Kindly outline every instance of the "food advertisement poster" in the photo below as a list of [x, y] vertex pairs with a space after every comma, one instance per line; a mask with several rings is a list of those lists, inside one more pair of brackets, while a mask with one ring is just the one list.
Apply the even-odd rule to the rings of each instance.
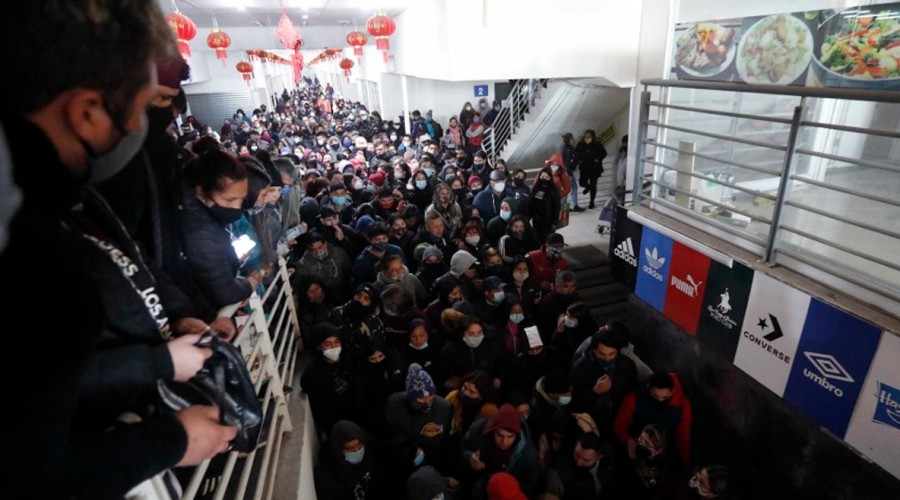
[[676, 26], [674, 36], [674, 54], [670, 75], [675, 79], [738, 82], [760, 85], [789, 85], [823, 87], [838, 87], [880, 90], [900, 90], [900, 2], [838, 10], [830, 9], [721, 20], [683, 23]]

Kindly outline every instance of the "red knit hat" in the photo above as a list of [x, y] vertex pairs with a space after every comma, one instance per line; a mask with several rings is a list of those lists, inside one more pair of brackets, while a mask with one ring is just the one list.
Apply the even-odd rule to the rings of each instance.
[[379, 171], [377, 171], [369, 176], [368, 175], [368, 180], [377, 187], [381, 187], [384, 183], [386, 179], [386, 173]]
[[180, 89], [182, 79], [187, 79], [186, 77], [189, 72], [188, 65], [182, 57], [177, 58], [164, 62], [160, 62], [157, 66], [158, 85], [166, 87], [175, 90]]
[[489, 480], [487, 486], [488, 500], [527, 500], [527, 498], [521, 490], [518, 482], [515, 477], [508, 473], [504, 472], [500, 472], [493, 475]]
[[467, 183], [468, 186], [471, 187], [473, 183], [477, 182], [481, 182], [481, 178], [476, 175], [471, 175], [468, 180]]
[[484, 433], [487, 434], [499, 428], [503, 428], [516, 433], [517, 434], [521, 434], [521, 426], [519, 416], [515, 410], [510, 404], [506, 403], [501, 406], [498, 412], [491, 417], [484, 429]]

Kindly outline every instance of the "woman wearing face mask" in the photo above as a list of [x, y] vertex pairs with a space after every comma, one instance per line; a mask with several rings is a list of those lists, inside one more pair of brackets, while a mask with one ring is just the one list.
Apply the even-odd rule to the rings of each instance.
[[528, 344], [525, 332], [525, 328], [533, 324], [530, 318], [525, 312], [521, 299], [517, 294], [509, 293], [505, 298], [508, 311], [508, 319], [502, 323], [502, 327], [499, 332], [500, 336], [500, 342], [504, 352], [507, 362], [511, 362], [516, 356], [528, 350]]
[[187, 203], [181, 215], [182, 237], [186, 259], [200, 291], [207, 302], [215, 309], [241, 302], [248, 298], [262, 280], [262, 273], [254, 273], [246, 277], [237, 277], [241, 262], [232, 245], [233, 237], [228, 227], [243, 216], [243, 202], [248, 192], [247, 168], [232, 156], [220, 151], [212, 151], [193, 160], [186, 166], [185, 173], [194, 196], [194, 202]]
[[313, 330], [313, 342], [309, 349], [315, 349], [312, 359], [301, 376], [301, 386], [307, 394], [317, 429], [320, 433], [328, 433], [336, 422], [342, 419], [357, 419], [359, 411], [364, 411], [359, 404], [361, 400], [361, 385], [356, 373], [354, 351], [346, 345], [345, 338], [333, 323], [323, 322], [316, 325]]
[[462, 221], [462, 211], [461, 207], [457, 202], [456, 196], [449, 184], [442, 182], [435, 186], [432, 204], [426, 208], [425, 213], [434, 211], [441, 215], [447, 228], [458, 226]]
[[526, 316], [530, 318], [535, 317], [536, 309], [541, 297], [540, 287], [537, 281], [530, 274], [528, 262], [523, 256], [516, 256], [511, 265], [511, 278], [508, 284], [516, 293], [520, 297]]
[[540, 170], [532, 188], [530, 200], [530, 206], [532, 214], [532, 224], [540, 241], [544, 241], [548, 235], [556, 230], [558, 222], [561, 204], [561, 198], [552, 178], [552, 171], [548, 166]]
[[436, 280], [448, 272], [448, 265], [444, 262], [443, 252], [436, 246], [426, 243], [419, 243], [414, 251], [414, 255], [421, 254], [420, 263], [416, 275], [426, 291], [432, 291], [428, 294], [429, 300], [433, 300], [436, 295], [432, 289], [432, 286]]
[[[379, 460], [367, 434], [355, 422], [348, 420], [341, 420], [335, 424], [320, 450], [318, 462], [314, 472], [316, 494], [318, 498], [331, 500], [358, 499], [362, 500], [375, 498], [375, 484], [380, 482], [378, 477], [379, 469]], [[321, 424], [317, 421], [317, 427]]]
[[489, 418], [498, 412], [495, 390], [489, 375], [482, 370], [474, 370], [467, 373], [462, 379], [460, 389], [451, 391], [445, 399], [450, 403], [454, 414], [451, 424], [451, 436], [456, 436], [461, 439], [474, 421], [485, 418]]
[[411, 364], [418, 363], [424, 371], [433, 377], [437, 366], [439, 353], [441, 345], [433, 335], [427, 321], [420, 319], [414, 319], [409, 323], [407, 343], [399, 347], [399, 351], [405, 367], [403, 377], [406, 378], [406, 371]]
[[463, 133], [458, 120], [455, 116], [450, 118], [449, 122], [444, 135], [444, 141], [448, 148], [449, 149], [453, 149], [457, 146], [463, 145], [462, 138]]
[[465, 250], [474, 255], [480, 255], [482, 250], [490, 245], [485, 232], [480, 222], [476, 220], [468, 220], [459, 230], [456, 236], [455, 241], [458, 249]]
[[583, 302], [577, 301], [568, 306], [565, 313], [560, 315], [557, 321], [556, 331], [551, 342], [565, 359], [572, 359], [579, 346], [595, 332], [600, 328]]
[[499, 246], [499, 250], [504, 262], [508, 264], [513, 262], [517, 257], [525, 257], [529, 252], [540, 249], [540, 244], [534, 231], [523, 215], [514, 215], [507, 224], [505, 233], [500, 239]]
[[498, 245], [501, 238], [506, 232], [509, 222], [514, 215], [518, 214], [518, 203], [514, 197], [510, 196], [505, 198], [501, 201], [498, 214], [493, 217], [487, 222], [486, 231], [488, 238], [492, 245]]
[[467, 101], [463, 106], [459, 114], [459, 124], [463, 132], [468, 129], [472, 122], [472, 118], [476, 111], [473, 107], [471, 103]]
[[472, 115], [471, 124], [465, 129], [466, 143], [466, 151], [471, 154], [474, 154], [481, 149], [481, 145], [484, 139], [485, 127], [481, 120], [480, 114], [476, 112]]
[[429, 204], [434, 200], [434, 191], [428, 180], [426, 173], [419, 169], [413, 176], [409, 186], [409, 198], [411, 203], [415, 205], [424, 213]]
[[[428, 306], [425, 311], [430, 325], [441, 325], [441, 317], [444, 310], [452, 308], [455, 303], [465, 300], [463, 289], [458, 281], [454, 279], [440, 278], [434, 282], [433, 291], [437, 296]], [[443, 336], [440, 331], [434, 332], [439, 335], [442, 345], [443, 343]]]
[[386, 255], [381, 262], [381, 270], [378, 274], [374, 286], [379, 292], [383, 292], [389, 285], [396, 285], [400, 287], [414, 298], [414, 305], [423, 309], [427, 304], [427, 293], [425, 288], [416, 276], [410, 273], [408, 269], [404, 264], [400, 255]]
[[313, 277], [303, 277], [294, 281], [294, 296], [297, 306], [301, 337], [305, 346], [311, 346], [315, 344], [313, 337], [313, 328], [319, 323], [328, 321], [331, 311], [335, 305], [326, 292], [325, 288], [319, 280]]
[[473, 370], [481, 370], [488, 374], [494, 381], [494, 386], [500, 388], [500, 379], [495, 378], [497, 366], [502, 357], [500, 349], [496, 342], [494, 332], [487, 329], [482, 320], [474, 316], [466, 316], [458, 327], [455, 340], [447, 342], [440, 353], [439, 376], [445, 389], [452, 390], [460, 388], [463, 376]]

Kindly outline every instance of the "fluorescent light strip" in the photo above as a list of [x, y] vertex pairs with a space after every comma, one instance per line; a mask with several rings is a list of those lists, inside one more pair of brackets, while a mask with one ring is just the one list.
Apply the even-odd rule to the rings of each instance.
[[648, 227], [704, 255], [717, 262], [731, 268], [733, 267], [733, 258], [721, 252], [689, 238], [641, 215], [632, 210], [627, 210], [627, 217], [633, 221]]

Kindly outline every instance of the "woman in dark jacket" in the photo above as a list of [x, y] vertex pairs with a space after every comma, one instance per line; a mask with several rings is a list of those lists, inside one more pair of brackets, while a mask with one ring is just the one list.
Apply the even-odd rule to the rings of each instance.
[[233, 157], [222, 151], [212, 151], [189, 162], [185, 169], [186, 175], [195, 198], [187, 203], [181, 215], [182, 237], [185, 255], [198, 287], [206, 300], [215, 309], [241, 302], [250, 296], [263, 278], [258, 272], [245, 277], [238, 277], [240, 261], [232, 245], [232, 236], [226, 228], [243, 215], [242, 204], [247, 194], [248, 186], [246, 167]]
[[596, 140], [596, 133], [592, 130], [586, 130], [582, 139], [575, 147], [574, 160], [577, 167], [580, 171], [579, 186], [584, 188], [583, 194], [589, 194], [590, 198], [589, 209], [595, 208], [595, 202], [597, 182], [604, 170], [602, 166], [602, 160], [607, 156], [607, 152], [601, 143]]
[[425, 213], [426, 208], [431, 204], [434, 198], [434, 194], [433, 187], [429, 184], [427, 174], [422, 170], [418, 170], [413, 176], [411, 183], [411, 188], [409, 191], [409, 198], [410, 202], [418, 207], [422, 213]]
[[548, 166], [540, 170], [532, 188], [532, 192], [530, 201], [533, 225], [539, 241], [545, 241], [547, 236], [556, 230], [559, 217], [561, 202], [559, 193], [552, 179], [552, 172]]
[[540, 243], [537, 238], [533, 229], [527, 222], [524, 216], [520, 215], [515, 215], [511, 217], [504, 234], [499, 241], [499, 250], [501, 257], [506, 264], [511, 264], [518, 257], [524, 257], [527, 253], [540, 248]]

